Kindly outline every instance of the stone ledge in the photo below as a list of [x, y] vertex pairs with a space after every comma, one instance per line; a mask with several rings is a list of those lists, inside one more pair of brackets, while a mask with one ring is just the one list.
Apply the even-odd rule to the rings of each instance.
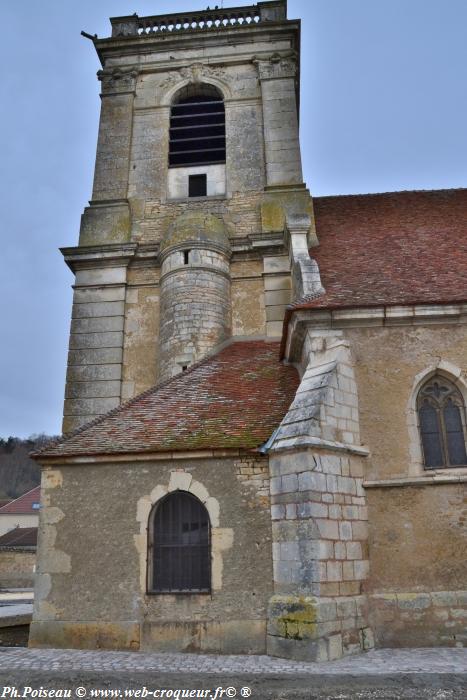
[[404, 478], [389, 479], [366, 481], [363, 482], [363, 488], [385, 488], [411, 486], [421, 486], [442, 484], [463, 483], [467, 482], [467, 474], [457, 475], [453, 474], [448, 475], [432, 476], [433, 477], [425, 476], [415, 476]]
[[281, 440], [279, 444], [270, 449], [269, 452], [274, 453], [304, 449], [327, 450], [332, 451], [343, 452], [367, 457], [370, 453], [367, 447], [338, 442], [334, 442], [311, 436], [302, 436], [300, 437]]

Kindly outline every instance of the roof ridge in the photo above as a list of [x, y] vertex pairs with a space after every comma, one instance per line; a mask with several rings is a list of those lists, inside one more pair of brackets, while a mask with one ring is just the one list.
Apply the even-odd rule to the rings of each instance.
[[452, 192], [467, 191], [467, 187], [455, 187], [451, 188], [429, 189], [421, 189], [395, 190], [372, 192], [348, 193], [321, 195], [314, 195], [313, 200], [320, 199], [342, 198], [359, 197], [366, 197], [386, 195], [401, 194], [435, 193]]

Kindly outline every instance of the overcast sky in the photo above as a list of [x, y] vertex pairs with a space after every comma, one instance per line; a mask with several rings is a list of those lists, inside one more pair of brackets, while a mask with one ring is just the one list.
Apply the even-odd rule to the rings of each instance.
[[[0, 437], [60, 432], [73, 277], [63, 262], [57, 247], [77, 244], [80, 215], [90, 197], [99, 113], [99, 84], [95, 76], [99, 64], [91, 42], [79, 36], [82, 29], [102, 37], [109, 35], [108, 17], [137, 13], [141, 16], [204, 8], [207, 2], [150, 0], [2, 0], [2, 38], [0, 52], [3, 79], [0, 139], [2, 169], [0, 275], [0, 317], [2, 334], [0, 372]], [[306, 182], [316, 197], [329, 194], [460, 187], [467, 187], [467, 1], [458, 0], [289, 0], [288, 17], [302, 19], [301, 140]], [[224, 6], [251, 4], [239, 1]]]

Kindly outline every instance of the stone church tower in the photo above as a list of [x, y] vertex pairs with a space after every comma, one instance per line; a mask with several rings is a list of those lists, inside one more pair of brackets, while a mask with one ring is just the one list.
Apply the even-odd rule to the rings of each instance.
[[467, 244], [467, 190], [311, 198], [302, 179], [298, 127], [300, 22], [286, 18], [286, 0], [275, 0], [248, 7], [157, 16], [112, 18], [112, 37], [91, 37], [101, 62], [102, 105], [92, 200], [82, 216], [79, 246], [62, 250], [76, 276], [63, 424], [65, 436], [35, 456], [42, 466], [42, 501], [31, 646], [71, 647], [270, 654], [309, 661], [333, 659], [379, 646], [462, 645], [466, 640], [465, 484], [467, 480]]
[[68, 264], [76, 275], [63, 428], [66, 433], [110, 410], [156, 383], [188, 368], [226, 340], [243, 336], [281, 336], [285, 305], [295, 298], [321, 289], [307, 250], [314, 242], [312, 203], [302, 178], [298, 129], [299, 63], [299, 21], [286, 19], [286, 0], [277, 0], [252, 7], [144, 18], [132, 16], [112, 19], [112, 37], [93, 41], [103, 67], [98, 74], [102, 89], [102, 104], [92, 199], [82, 218], [79, 246], [62, 250]]

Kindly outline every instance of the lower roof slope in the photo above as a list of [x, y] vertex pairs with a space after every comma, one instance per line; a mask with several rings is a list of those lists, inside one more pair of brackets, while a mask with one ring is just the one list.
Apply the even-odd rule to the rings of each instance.
[[18, 527], [9, 531], [0, 537], [0, 548], [7, 547], [37, 547], [37, 534], [38, 528], [36, 527], [22, 528]]
[[295, 395], [299, 382], [298, 374], [294, 367], [279, 363], [279, 343], [262, 341], [232, 342], [217, 354], [205, 359], [188, 370], [138, 396], [129, 402], [36, 453], [35, 457], [50, 457], [195, 450], [202, 449], [254, 449], [264, 443], [280, 423]]
[[304, 299], [293, 306], [297, 308], [336, 308], [387, 305], [433, 304], [467, 301], [467, 189], [395, 192], [376, 194], [321, 197], [313, 199], [319, 245], [310, 252], [318, 263], [325, 294], [313, 301]]

